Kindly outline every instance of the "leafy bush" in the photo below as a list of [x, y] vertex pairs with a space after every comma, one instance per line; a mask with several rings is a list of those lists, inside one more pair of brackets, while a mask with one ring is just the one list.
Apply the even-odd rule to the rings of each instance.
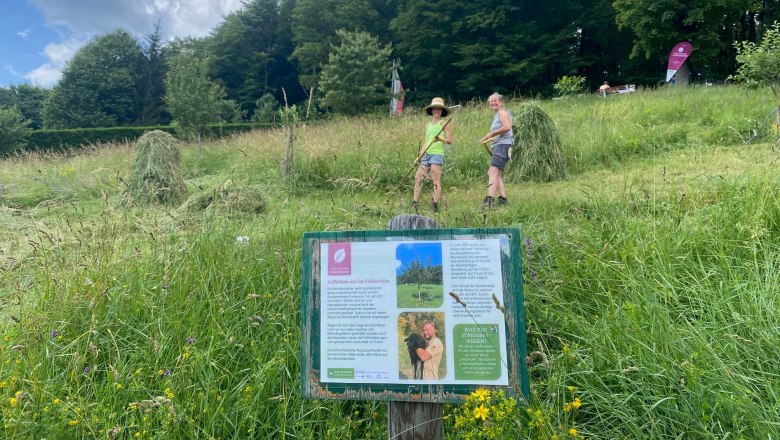
[[581, 76], [562, 76], [553, 87], [562, 96], [577, 95], [575, 94], [581, 93], [585, 84], [586, 78]]
[[0, 154], [13, 152], [13, 151], [24, 147], [26, 142], [26, 138], [32, 130], [28, 129], [29, 121], [25, 120], [18, 108], [14, 107], [0, 107]]
[[[36, 130], [30, 132], [27, 141], [27, 150], [33, 150], [54, 151], [72, 148], [79, 148], [86, 145], [117, 142], [133, 142], [146, 133], [155, 130], [166, 132], [170, 134], [175, 134], [175, 126], [151, 126], [149, 127], [118, 127], [51, 130]], [[258, 129], [274, 127], [269, 123], [232, 123], [230, 124], [215, 124], [206, 126], [204, 131], [206, 138], [217, 138]]]

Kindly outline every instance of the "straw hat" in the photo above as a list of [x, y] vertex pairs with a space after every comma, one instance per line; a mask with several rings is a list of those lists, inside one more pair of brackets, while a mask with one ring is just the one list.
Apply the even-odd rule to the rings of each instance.
[[444, 103], [444, 98], [436, 97], [432, 100], [431, 104], [424, 108], [424, 112], [429, 115], [432, 115], [431, 109], [437, 108], [442, 110], [441, 117], [446, 117], [450, 113], [450, 109]]

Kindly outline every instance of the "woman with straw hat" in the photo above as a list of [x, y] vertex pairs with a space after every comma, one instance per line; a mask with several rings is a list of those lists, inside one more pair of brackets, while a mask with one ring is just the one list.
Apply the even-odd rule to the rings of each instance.
[[432, 100], [431, 104], [424, 108], [424, 113], [431, 116], [431, 120], [426, 126], [425, 137], [418, 155], [419, 167], [415, 176], [412, 206], [414, 210], [418, 212], [419, 202], [423, 180], [430, 174], [433, 186], [433, 212], [438, 212], [441, 193], [441, 178], [445, 152], [449, 150], [452, 142], [452, 131], [450, 125], [442, 120], [452, 111], [444, 103], [443, 98], [437, 97]]
[[488, 99], [488, 106], [494, 111], [494, 115], [489, 132], [479, 142], [483, 144], [492, 142], [492, 153], [491, 162], [488, 171], [488, 180], [487, 195], [483, 202], [483, 208], [490, 208], [494, 206], [496, 194], [498, 197], [498, 205], [506, 205], [507, 201], [502, 172], [509, 159], [509, 150], [513, 144], [512, 118], [508, 110], [503, 107], [503, 96], [494, 92]]

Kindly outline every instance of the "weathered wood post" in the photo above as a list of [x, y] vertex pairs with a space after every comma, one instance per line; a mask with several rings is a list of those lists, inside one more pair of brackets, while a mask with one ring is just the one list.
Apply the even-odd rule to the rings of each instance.
[[[442, 403], [437, 403], [388, 401], [387, 426], [388, 440], [437, 440], [443, 438]], [[417, 229], [433, 229], [438, 228], [438, 224], [432, 219], [423, 216], [408, 214], [404, 214], [394, 217], [388, 224], [388, 230]]]

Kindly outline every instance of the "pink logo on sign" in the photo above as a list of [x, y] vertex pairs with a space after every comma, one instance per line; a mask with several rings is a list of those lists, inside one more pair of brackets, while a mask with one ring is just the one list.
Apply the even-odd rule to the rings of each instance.
[[328, 275], [351, 275], [351, 243], [328, 243]]

